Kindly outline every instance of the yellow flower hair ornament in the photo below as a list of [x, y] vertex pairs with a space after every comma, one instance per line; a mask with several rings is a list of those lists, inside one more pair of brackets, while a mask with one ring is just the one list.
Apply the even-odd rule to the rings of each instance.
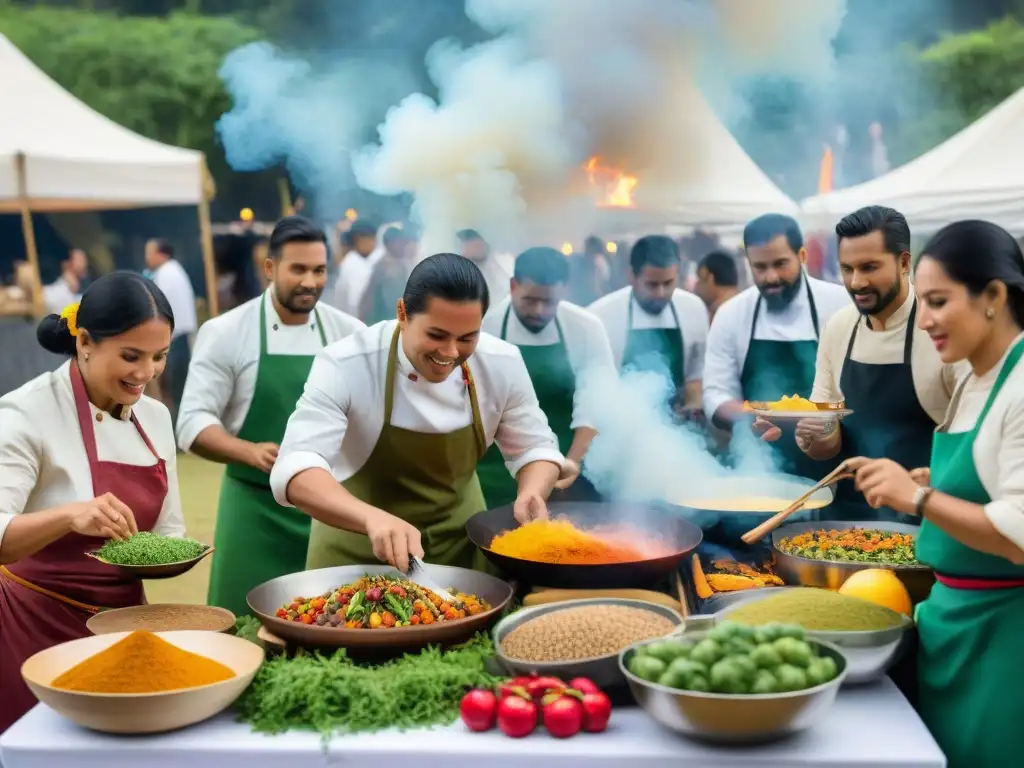
[[66, 306], [60, 314], [60, 318], [65, 322], [69, 332], [73, 337], [77, 337], [79, 333], [77, 322], [77, 318], [80, 305], [79, 303], [74, 303]]

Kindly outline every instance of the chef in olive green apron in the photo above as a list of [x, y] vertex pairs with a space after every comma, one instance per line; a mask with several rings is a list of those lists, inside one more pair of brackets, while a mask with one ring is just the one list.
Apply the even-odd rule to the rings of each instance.
[[620, 370], [637, 370], [663, 373], [668, 381], [673, 408], [678, 411], [701, 408], [704, 353], [708, 330], [707, 308], [697, 296], [679, 288], [681, 261], [677, 243], [667, 236], [651, 235], [637, 240], [630, 252], [630, 285], [596, 300], [588, 309], [602, 321], [608, 333], [614, 359]]
[[289, 416], [302, 392], [314, 355], [327, 345], [365, 327], [357, 320], [318, 302], [326, 280], [327, 251], [323, 231], [302, 217], [290, 217], [279, 222], [272, 233], [265, 268], [270, 287], [264, 294], [201, 326], [193, 354], [177, 426], [178, 443], [182, 449], [227, 465], [218, 508], [208, 602], [240, 614], [248, 613], [247, 592], [267, 580], [304, 569], [309, 529], [309, 517], [275, 503], [268, 479]]
[[303, 394], [290, 420], [270, 482], [278, 502], [295, 506], [314, 518], [306, 565], [312, 568], [383, 561], [407, 571], [409, 555], [424, 556], [428, 562], [481, 568], [483, 561], [463, 529], [468, 518], [486, 507], [475, 468], [491, 443], [496, 442], [518, 484], [515, 515], [522, 522], [547, 515], [546, 499], [558, 481], [571, 481], [580, 470], [559, 452], [557, 440], [539, 406], [522, 356], [515, 346], [480, 331], [490, 298], [484, 277], [472, 261], [455, 254], [435, 254], [414, 267], [398, 309], [398, 320], [377, 324], [323, 351], [314, 363]]
[[[743, 410], [744, 401], [775, 401], [786, 395], [811, 396], [820, 330], [834, 313], [851, 302], [844, 287], [815, 279], [805, 272], [806, 253], [801, 232], [795, 220], [780, 214], [768, 214], [751, 221], [744, 230], [744, 245], [755, 284], [721, 306], [717, 311], [708, 336], [704, 377], [704, 405], [706, 416], [722, 429], [731, 430], [736, 423], [749, 424], [754, 420]], [[791, 428], [786, 440], [772, 432], [780, 471], [819, 478], [819, 462], [810, 461], [796, 445]]]
[[[549, 247], [534, 247], [517, 256], [511, 283], [511, 295], [490, 310], [484, 321], [484, 331], [518, 346], [530, 375], [540, 405], [558, 439], [560, 452], [580, 465], [596, 432], [576, 392], [581, 391], [588, 377], [615, 370], [607, 334], [601, 322], [589, 312], [563, 299], [568, 287], [570, 266], [567, 258], [559, 251]], [[492, 445], [477, 469], [488, 509], [514, 503], [518, 489], [497, 446]], [[584, 478], [579, 478], [561, 499], [596, 500], [597, 493]]]
[[953, 768], [1021, 765], [1024, 744], [1021, 714], [1024, 709], [1024, 659], [1019, 650], [1024, 630], [1024, 398], [1024, 255], [1010, 234], [989, 222], [963, 221], [940, 230], [926, 246], [916, 270], [915, 284], [920, 301], [920, 325], [932, 336], [945, 363], [968, 359], [971, 369], [954, 396], [946, 419], [934, 436], [930, 467], [909, 472], [891, 460], [854, 459], [858, 487], [872, 505], [923, 517], [917, 543], [917, 559], [935, 569], [937, 583], [916, 612], [918, 635], [919, 712]]

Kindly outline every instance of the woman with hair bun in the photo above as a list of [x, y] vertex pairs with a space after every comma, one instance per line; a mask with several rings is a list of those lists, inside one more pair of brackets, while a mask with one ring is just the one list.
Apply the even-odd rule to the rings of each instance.
[[100, 610], [144, 603], [142, 582], [84, 555], [109, 539], [124, 539], [141, 530], [179, 537], [185, 534], [177, 482], [175, 441], [168, 408], [143, 395], [144, 387], [163, 371], [175, 321], [167, 299], [154, 283], [132, 272], [113, 272], [92, 283], [79, 302], [41, 320], [36, 335], [44, 349], [72, 358], [54, 372], [43, 374], [0, 399], [0, 674], [4, 694], [0, 701], [0, 733], [34, 705], [35, 699], [20, 677], [20, 666], [30, 655], [56, 644], [89, 635], [86, 620]]
[[947, 757], [949, 768], [1019, 765], [1024, 747], [1021, 714], [1024, 709], [1024, 661], [1019, 644], [1024, 634], [1024, 362], [1024, 256], [1010, 233], [986, 221], [963, 221], [945, 227], [927, 244], [917, 265], [914, 284], [920, 301], [918, 324], [930, 336], [945, 364], [967, 360], [972, 370], [957, 387], [944, 420], [934, 435], [929, 468], [905, 468], [888, 459], [853, 459], [857, 486], [874, 508], [885, 507], [923, 518], [916, 546], [917, 559], [934, 569], [937, 582], [918, 610], [918, 710]]

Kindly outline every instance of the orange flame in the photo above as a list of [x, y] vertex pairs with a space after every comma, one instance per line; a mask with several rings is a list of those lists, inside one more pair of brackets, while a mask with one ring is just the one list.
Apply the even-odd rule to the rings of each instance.
[[600, 156], [593, 156], [584, 164], [583, 168], [587, 174], [589, 184], [600, 194], [597, 204], [600, 207], [625, 207], [630, 208], [636, 206], [633, 194], [639, 182], [639, 178], [627, 174], [621, 170], [602, 165]]

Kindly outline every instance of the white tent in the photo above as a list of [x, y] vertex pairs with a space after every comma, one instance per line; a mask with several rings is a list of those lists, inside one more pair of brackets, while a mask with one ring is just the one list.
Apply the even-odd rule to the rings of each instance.
[[1024, 88], [942, 144], [907, 164], [865, 183], [804, 200], [801, 205], [807, 225], [831, 229], [838, 218], [865, 205], [880, 204], [896, 208], [905, 214], [912, 229], [924, 233], [932, 232], [956, 219], [980, 218], [997, 223], [1018, 235], [1024, 233]]
[[[672, 178], [656, 179], [645, 174], [641, 176], [635, 194], [636, 208], [604, 208], [602, 217], [609, 229], [617, 231], [641, 231], [656, 224], [667, 224], [670, 228], [689, 227], [712, 229], [724, 236], [737, 235], [748, 221], [768, 212], [795, 215], [800, 211], [797, 203], [785, 194], [750, 157], [703, 97], [695, 92], [686, 102], [685, 135], [693, 138], [692, 148], [681, 141], [677, 152], [698, 152], [678, 165], [683, 169]], [[667, 162], [666, 169], [671, 173], [674, 162]]]
[[91, 210], [171, 205], [196, 205], [204, 200], [204, 158], [201, 152], [164, 145], [136, 134], [92, 110], [54, 82], [17, 49], [7, 38], [0, 34], [0, 104], [5, 105], [0, 122], [0, 212], [19, 212], [27, 201], [33, 212]]

